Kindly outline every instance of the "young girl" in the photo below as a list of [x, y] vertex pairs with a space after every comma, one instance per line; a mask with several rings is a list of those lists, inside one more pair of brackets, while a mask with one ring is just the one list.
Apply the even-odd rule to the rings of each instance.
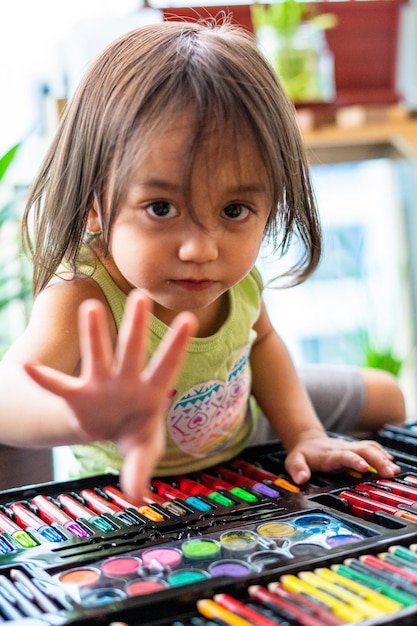
[[[248, 34], [230, 26], [168, 22], [133, 30], [108, 47], [88, 71], [68, 108], [31, 193], [24, 219], [24, 233], [33, 253], [35, 302], [29, 326], [2, 362], [1, 389], [2, 441], [10, 445], [72, 445], [79, 475], [121, 470], [124, 488], [139, 497], [145, 489], [151, 474], [172, 474], [198, 470], [232, 458], [248, 444], [256, 424], [255, 400], [287, 450], [286, 469], [297, 484], [307, 481], [312, 470], [333, 471], [348, 467], [364, 472], [371, 464], [385, 477], [398, 471], [389, 454], [374, 441], [351, 442], [327, 437], [299, 380], [284, 344], [271, 325], [262, 302], [262, 281], [254, 265], [265, 237], [272, 241], [278, 254], [284, 254], [295, 236], [301, 256], [286, 278], [294, 284], [305, 279], [315, 268], [320, 258], [320, 230], [304, 152], [292, 109], [271, 69]], [[163, 341], [170, 324], [170, 340]]]

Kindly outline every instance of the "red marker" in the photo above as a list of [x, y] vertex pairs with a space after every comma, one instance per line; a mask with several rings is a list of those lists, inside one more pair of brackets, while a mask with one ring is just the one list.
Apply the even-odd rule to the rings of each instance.
[[127, 509], [132, 508], [138, 511], [147, 518], [156, 522], [160, 522], [168, 518], [157, 511], [146, 505], [139, 505], [136, 501], [125, 494], [120, 490], [113, 486], [106, 486], [102, 490], [115, 504], [123, 509]]
[[244, 475], [259, 481], [269, 481], [278, 486], [290, 492], [299, 492], [300, 488], [294, 485], [285, 479], [257, 466], [256, 465], [240, 459], [235, 459], [229, 464], [235, 469], [239, 471]]
[[64, 493], [57, 496], [57, 500], [65, 512], [73, 518], [76, 519], [82, 518], [86, 520], [101, 532], [113, 532], [117, 527], [110, 524], [109, 521], [100, 516], [94, 515], [92, 511], [72, 496]]
[[276, 622], [271, 620], [260, 613], [227, 594], [221, 593], [214, 596], [214, 601], [227, 610], [248, 620], [255, 626], [276, 626]]
[[413, 508], [417, 508], [417, 501], [391, 492], [383, 489], [379, 489], [374, 486], [366, 484], [359, 484], [355, 486], [355, 490], [359, 491], [364, 492], [369, 495], [372, 499], [394, 506], [398, 506], [400, 504]]
[[9, 505], [8, 508], [11, 510], [18, 525], [25, 530], [30, 529], [36, 530], [39, 535], [49, 542], [60, 542], [65, 540], [68, 538], [57, 531], [58, 530], [48, 525], [44, 524], [42, 520], [29, 509], [21, 503], [17, 502]]
[[39, 511], [39, 514], [42, 520], [51, 525], [55, 523], [61, 524], [62, 526], [72, 534], [80, 538], [85, 538], [90, 536], [94, 533], [89, 531], [83, 527], [76, 521], [75, 521], [58, 506], [53, 503], [47, 496], [39, 495], [34, 497], [32, 501]]
[[164, 497], [168, 500], [181, 500], [188, 504], [194, 508], [200, 511], [208, 511], [212, 510], [212, 507], [203, 501], [193, 496], [190, 497], [185, 493], [163, 481], [154, 478], [151, 482], [152, 487], [153, 487], [157, 490], [157, 494]]
[[130, 526], [137, 524], [141, 521], [139, 517], [134, 517], [128, 513], [93, 490], [91, 489], [86, 489], [81, 491], [79, 495], [83, 498], [88, 505], [89, 508], [100, 515], [106, 513], [111, 515], [115, 518], [120, 520]]
[[364, 519], [369, 519], [375, 512], [384, 512], [413, 523], [417, 523], [417, 515], [401, 509], [379, 502], [372, 500], [368, 497], [349, 491], [344, 491], [338, 494], [339, 497], [347, 501], [352, 512], [360, 517]]
[[222, 478], [232, 484], [243, 488], [248, 487], [261, 494], [270, 497], [280, 497], [280, 492], [275, 488], [264, 483], [229, 469], [221, 465], [218, 465], [211, 469]]
[[386, 479], [379, 479], [376, 484], [387, 489], [391, 492], [398, 495], [409, 498], [417, 502], [417, 488], [390, 480]]
[[40, 544], [34, 540], [30, 535], [14, 522], [4, 513], [0, 511], [0, 532], [5, 532], [9, 534], [21, 547], [26, 548], [30, 548], [35, 547]]

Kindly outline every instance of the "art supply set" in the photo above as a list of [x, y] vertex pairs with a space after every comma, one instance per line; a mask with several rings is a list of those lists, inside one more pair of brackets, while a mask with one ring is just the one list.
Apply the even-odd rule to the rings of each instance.
[[0, 621], [27, 626], [121, 623], [150, 626], [336, 626], [347, 623], [373, 626], [386, 624], [415, 625], [417, 618], [417, 456], [394, 456], [402, 471], [394, 479], [382, 479], [372, 470], [362, 475], [350, 471], [336, 475], [314, 474], [307, 484], [299, 487], [292, 483], [284, 469], [285, 453], [277, 442], [251, 448], [232, 461], [193, 474], [152, 479], [144, 502], [137, 503], [122, 492], [116, 475], [105, 475], [64, 482], [29, 486], [0, 492]]

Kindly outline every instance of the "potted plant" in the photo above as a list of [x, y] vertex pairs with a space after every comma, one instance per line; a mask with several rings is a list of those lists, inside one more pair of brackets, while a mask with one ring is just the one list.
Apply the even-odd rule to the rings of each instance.
[[331, 13], [321, 14], [315, 13], [313, 3], [304, 3], [297, 0], [283, 0], [269, 5], [255, 4], [251, 6], [251, 17], [260, 47], [268, 58], [276, 71], [289, 97], [296, 102], [330, 101], [334, 99], [334, 62], [332, 52], [328, 49], [324, 30], [335, 26], [335, 17]]

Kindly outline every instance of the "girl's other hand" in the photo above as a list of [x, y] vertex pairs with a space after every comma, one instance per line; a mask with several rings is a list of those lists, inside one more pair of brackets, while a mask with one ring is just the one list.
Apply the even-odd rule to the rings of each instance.
[[127, 299], [125, 314], [119, 331], [116, 347], [112, 345], [106, 310], [102, 303], [96, 300], [86, 300], [79, 308], [79, 329], [81, 356], [81, 372], [79, 377], [71, 376], [48, 367], [32, 363], [25, 364], [25, 371], [42, 387], [64, 398], [70, 407], [74, 416], [73, 429], [77, 438], [83, 442], [106, 440], [114, 441], [126, 457], [121, 476], [123, 488], [136, 498], [140, 498], [146, 489], [153, 470], [163, 453], [165, 446], [165, 430], [164, 415], [170, 392], [180, 371], [189, 337], [196, 333], [197, 325], [195, 317], [189, 313], [180, 313], [173, 322], [164, 340], [148, 363], [147, 356], [149, 325], [149, 300], [134, 289]]
[[362, 473], [369, 471], [370, 467], [374, 468], [380, 476], [388, 478], [400, 472], [400, 468], [393, 462], [393, 456], [378, 443], [371, 440], [352, 441], [329, 437], [326, 433], [304, 438], [289, 452], [285, 462], [286, 469], [295, 483], [302, 484], [309, 480], [312, 471], [316, 471], [332, 473], [352, 469]]

